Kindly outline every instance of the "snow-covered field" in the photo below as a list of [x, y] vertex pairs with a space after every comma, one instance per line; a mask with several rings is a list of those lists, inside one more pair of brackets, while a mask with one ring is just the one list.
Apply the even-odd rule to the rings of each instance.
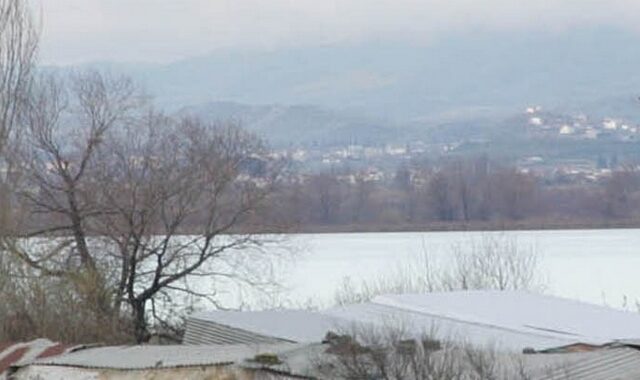
[[[427, 233], [359, 233], [295, 235], [291, 240], [291, 244], [298, 248], [297, 258], [287, 264], [278, 266], [279, 274], [288, 289], [284, 297], [296, 303], [304, 303], [309, 299], [315, 304], [328, 304], [345, 277], [350, 277], [354, 283], [364, 280], [397, 273], [399, 268], [412, 264], [427, 251], [430, 257], [444, 263], [451, 257], [451, 246], [481, 239], [487, 232], [431, 232]], [[548, 293], [616, 307], [624, 307], [625, 301], [629, 308], [635, 308], [635, 300], [640, 300], [640, 229], [618, 229], [617, 230], [527, 231], [492, 233], [517, 239], [518, 244], [527, 247], [533, 247], [538, 252], [541, 272]]]
[[[386, 277], [396, 278], [400, 272], [406, 272], [408, 267], [422, 264], [426, 252], [432, 267], [446, 266], [453, 257], [453, 246], [468, 247], [492, 235], [498, 240], [514, 243], [523, 249], [533, 249], [538, 254], [539, 272], [545, 293], [621, 308], [638, 309], [636, 302], [640, 302], [640, 229], [612, 229], [608, 230], [568, 230], [489, 232], [467, 232], [296, 234], [285, 238], [264, 236], [265, 245], [262, 250], [226, 251], [207, 271], [230, 274], [248, 280], [243, 286], [225, 276], [194, 276], [187, 279], [189, 287], [201, 293], [215, 292], [214, 298], [224, 307], [270, 308], [276, 306], [300, 307], [305, 306], [332, 306], [336, 290], [342, 286], [346, 277], [355, 285]], [[198, 309], [210, 309], [212, 305], [199, 295], [188, 296], [180, 293], [171, 297], [177, 307], [194, 305]], [[269, 286], [262, 286], [265, 280], [275, 279], [282, 286], [278, 292], [256, 292], [249, 289], [256, 288], [274, 290]], [[165, 307], [159, 302], [160, 309]]]

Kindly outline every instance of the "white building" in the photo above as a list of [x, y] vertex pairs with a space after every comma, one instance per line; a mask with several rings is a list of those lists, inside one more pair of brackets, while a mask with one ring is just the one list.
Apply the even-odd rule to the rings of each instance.
[[533, 117], [529, 119], [529, 123], [532, 125], [537, 126], [541, 126], [543, 125], [543, 121], [542, 118], [538, 117]]
[[570, 126], [565, 124], [560, 128], [559, 133], [562, 135], [571, 135], [575, 133], [575, 129], [574, 128]]
[[611, 130], [616, 130], [618, 127], [618, 123], [616, 120], [610, 119], [605, 119], [602, 124], [604, 129]]

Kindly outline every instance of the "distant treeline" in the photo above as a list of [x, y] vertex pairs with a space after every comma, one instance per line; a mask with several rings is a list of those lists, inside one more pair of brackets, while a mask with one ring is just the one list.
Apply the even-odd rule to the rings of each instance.
[[523, 172], [511, 166], [502, 165], [484, 157], [471, 159], [458, 159], [432, 165], [428, 164], [399, 168], [391, 179], [383, 180], [366, 171], [332, 170], [315, 174], [293, 176], [274, 195], [268, 211], [268, 219], [295, 226], [302, 231], [371, 231], [386, 230], [486, 228], [510, 229], [515, 228], [574, 228], [635, 226], [640, 219], [640, 173], [633, 167], [622, 168], [592, 183], [552, 184], [535, 174]]

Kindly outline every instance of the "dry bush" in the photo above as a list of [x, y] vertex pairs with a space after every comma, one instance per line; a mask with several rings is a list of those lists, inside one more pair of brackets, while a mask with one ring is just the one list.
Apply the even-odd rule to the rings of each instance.
[[433, 286], [442, 290], [488, 289], [495, 290], [533, 290], [540, 287], [538, 274], [539, 254], [534, 247], [519, 244], [517, 239], [504, 236], [484, 235], [479, 241], [472, 240], [466, 244], [469, 249], [465, 249], [465, 244], [458, 243], [453, 247], [454, 263], [437, 281]]
[[123, 318], [106, 315], [95, 307], [96, 303], [90, 298], [95, 296], [95, 282], [79, 273], [74, 279], [44, 276], [26, 265], [14, 260], [9, 255], [3, 254], [0, 257], [0, 341], [22, 341], [40, 338], [69, 343], [95, 343], [116, 344], [129, 343], [131, 339], [130, 322]]
[[542, 290], [543, 286], [539, 273], [539, 264], [540, 254], [535, 247], [520, 244], [516, 239], [502, 235], [487, 234], [476, 240], [472, 239], [466, 242], [454, 244], [448, 252], [453, 259], [446, 265], [438, 265], [425, 248], [422, 256], [413, 263], [400, 265], [396, 271], [390, 275], [380, 277], [373, 281], [365, 281], [355, 285], [348, 277], [334, 295], [334, 302], [339, 305], [366, 302], [378, 295], [387, 294], [420, 293], [439, 291], [472, 290]]
[[530, 378], [524, 365], [514, 356], [500, 353], [492, 348], [479, 349], [463, 344], [456, 344], [436, 338], [436, 334], [432, 333], [416, 336], [399, 327], [369, 328], [357, 327], [342, 335], [329, 333], [325, 341], [328, 347], [324, 353], [313, 360], [316, 371], [320, 373], [322, 378], [340, 379], [421, 380], [525, 380]]

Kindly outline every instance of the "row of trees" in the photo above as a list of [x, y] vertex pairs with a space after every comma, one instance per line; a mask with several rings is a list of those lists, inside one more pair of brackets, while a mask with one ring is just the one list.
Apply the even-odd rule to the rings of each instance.
[[324, 226], [355, 226], [370, 229], [398, 226], [402, 228], [419, 227], [434, 224], [454, 227], [461, 224], [510, 226], [521, 225], [573, 225], [618, 222], [632, 223], [640, 217], [640, 173], [633, 167], [622, 168], [596, 183], [588, 185], [550, 185], [535, 174], [522, 172], [513, 167], [495, 163], [485, 157], [474, 159], [458, 159], [433, 165], [416, 165], [410, 169], [405, 167], [398, 169], [394, 177], [386, 180], [371, 180], [366, 171], [331, 171], [295, 177], [287, 188], [277, 194], [280, 200], [279, 213], [285, 218], [305, 228]]

